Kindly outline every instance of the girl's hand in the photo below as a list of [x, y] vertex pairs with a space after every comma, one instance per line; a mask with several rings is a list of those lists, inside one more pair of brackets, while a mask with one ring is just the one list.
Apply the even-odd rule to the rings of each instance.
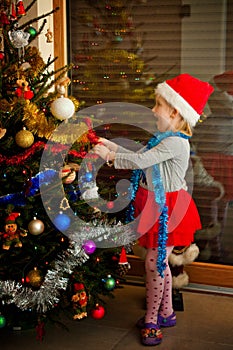
[[95, 154], [96, 154], [106, 161], [108, 157], [109, 152], [110, 153], [108, 148], [105, 146], [101, 144], [96, 144], [98, 145], [95, 145], [93, 149]]
[[101, 138], [100, 136], [99, 141], [100, 143], [107, 147], [110, 151], [117, 152], [118, 146], [117, 144], [105, 138]]

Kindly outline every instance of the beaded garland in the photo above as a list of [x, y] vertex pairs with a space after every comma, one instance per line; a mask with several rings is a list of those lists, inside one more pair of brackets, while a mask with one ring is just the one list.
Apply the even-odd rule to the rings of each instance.
[[[166, 196], [160, 173], [158, 164], [154, 164], [152, 170], [152, 182], [154, 190], [155, 201], [158, 205], [160, 214], [159, 219], [158, 244], [158, 252], [157, 263], [156, 263], [158, 271], [161, 277], [165, 277], [163, 271], [165, 270], [166, 266], [165, 260], [166, 256], [166, 244], [168, 236], [167, 228], [168, 216], [168, 209], [166, 203]], [[130, 222], [134, 220], [134, 216], [135, 210], [133, 203], [136, 197], [136, 195], [139, 185], [140, 178], [145, 175], [142, 169], [136, 169], [132, 171], [131, 184], [131, 202], [127, 211], [127, 216], [126, 221]], [[190, 137], [180, 132], [167, 131], [162, 133], [160, 132], [155, 133], [151, 139], [148, 142], [145, 150], [149, 150], [156, 146], [163, 140], [168, 137], [175, 136], [184, 138], [189, 139]]]

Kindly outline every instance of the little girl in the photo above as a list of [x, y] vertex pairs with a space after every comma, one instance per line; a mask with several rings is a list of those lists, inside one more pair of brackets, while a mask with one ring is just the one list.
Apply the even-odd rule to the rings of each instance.
[[139, 320], [138, 325], [141, 329], [141, 340], [144, 345], [158, 345], [162, 340], [161, 327], [167, 327], [176, 325], [176, 317], [172, 304], [172, 277], [168, 262], [168, 258], [174, 246], [188, 246], [193, 242], [195, 231], [201, 228], [200, 219], [194, 202], [187, 190], [185, 175], [189, 164], [190, 150], [189, 139], [192, 135], [192, 129], [196, 124], [213, 89], [211, 85], [187, 74], [183, 74], [157, 85], [155, 92], [156, 103], [152, 110], [154, 114], [158, 131], [149, 141], [146, 147], [136, 153], [128, 150], [104, 138], [100, 138], [100, 144], [95, 146], [94, 151], [109, 164], [112, 162], [117, 169], [133, 169], [132, 184], [132, 201], [127, 215], [129, 221], [139, 216], [137, 231], [140, 235], [139, 244], [147, 249], [145, 264], [146, 276], [146, 298], [147, 308], [145, 316]]

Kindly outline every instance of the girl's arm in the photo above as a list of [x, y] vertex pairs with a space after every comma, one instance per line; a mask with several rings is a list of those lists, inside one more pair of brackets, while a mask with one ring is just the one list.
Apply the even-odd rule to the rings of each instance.
[[159, 164], [166, 161], [174, 158], [179, 155], [185, 154], [187, 147], [187, 140], [175, 137], [170, 137], [161, 142], [161, 143], [150, 150], [145, 151], [141, 153], [122, 153], [116, 152], [114, 159], [114, 165], [116, 169], [143, 169], [148, 168], [156, 164]]

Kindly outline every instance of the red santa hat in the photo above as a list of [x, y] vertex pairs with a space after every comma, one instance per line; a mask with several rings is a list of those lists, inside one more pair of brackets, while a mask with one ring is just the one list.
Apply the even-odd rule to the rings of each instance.
[[17, 15], [24, 15], [26, 14], [23, 2], [23, 0], [18, 0], [16, 5], [17, 11]]
[[20, 213], [11, 213], [5, 220], [5, 222], [6, 224], [15, 223], [16, 220], [19, 215], [20, 217]]
[[200, 80], [186, 73], [185, 73], [159, 84], [158, 85], [155, 90], [155, 93], [160, 95], [170, 104], [177, 109], [184, 119], [189, 123], [193, 128], [203, 112], [206, 103], [209, 97], [214, 90], [212, 86], [208, 83]]
[[119, 264], [128, 264], [126, 253], [126, 251], [124, 247], [122, 247], [122, 248], [119, 260]]

